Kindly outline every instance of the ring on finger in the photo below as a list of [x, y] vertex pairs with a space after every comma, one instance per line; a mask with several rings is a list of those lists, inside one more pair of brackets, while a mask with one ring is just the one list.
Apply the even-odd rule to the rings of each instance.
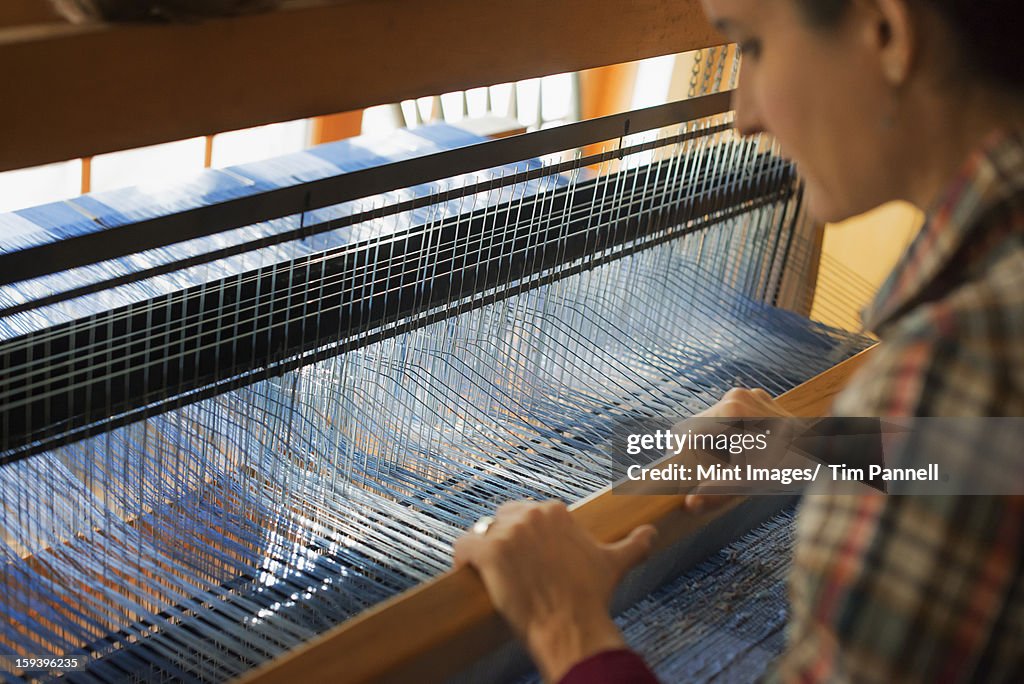
[[479, 518], [473, 525], [471, 529], [472, 532], [481, 535], [485, 535], [494, 522], [494, 517], [487, 515]]

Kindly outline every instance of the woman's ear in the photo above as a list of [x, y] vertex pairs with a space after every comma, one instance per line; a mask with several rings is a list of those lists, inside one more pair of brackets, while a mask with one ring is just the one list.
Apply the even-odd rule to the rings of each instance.
[[871, 5], [868, 22], [864, 29], [869, 33], [865, 37], [869, 42], [869, 47], [876, 53], [883, 78], [892, 87], [901, 87], [910, 75], [915, 55], [917, 38], [909, 0], [867, 0], [865, 4]]

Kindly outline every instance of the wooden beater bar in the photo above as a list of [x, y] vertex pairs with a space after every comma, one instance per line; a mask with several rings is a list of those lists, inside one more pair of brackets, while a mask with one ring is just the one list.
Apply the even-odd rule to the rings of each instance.
[[[293, 684], [300, 681], [347, 683], [366, 682], [434, 682], [451, 676], [509, 638], [509, 631], [492, 606], [476, 571], [461, 567], [380, 604], [298, 648], [250, 672], [238, 680], [241, 684]], [[652, 523], [658, 527], [658, 551], [700, 530], [744, 501], [741, 497], [723, 507], [700, 514], [684, 513], [681, 495], [650, 496], [613, 494], [610, 486], [572, 506], [572, 514], [598, 541], [611, 542], [621, 539], [638, 525]], [[835, 397], [870, 356], [872, 347], [776, 398], [780, 407], [800, 417], [824, 416]]]

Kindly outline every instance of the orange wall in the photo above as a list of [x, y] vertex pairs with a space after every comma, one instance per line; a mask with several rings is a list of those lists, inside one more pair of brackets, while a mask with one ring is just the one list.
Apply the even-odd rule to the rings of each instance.
[[872, 293], [881, 285], [916, 234], [923, 221], [923, 214], [907, 203], [893, 202], [867, 213], [836, 224], [826, 226], [822, 250], [822, 260], [812, 317], [837, 326], [857, 330], [860, 325], [860, 312], [870, 301]]

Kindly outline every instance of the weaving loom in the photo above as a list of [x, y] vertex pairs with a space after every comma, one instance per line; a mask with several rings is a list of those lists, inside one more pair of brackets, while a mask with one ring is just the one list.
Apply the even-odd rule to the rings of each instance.
[[[0, 653], [79, 655], [86, 669], [63, 674], [70, 681], [226, 681], [249, 672], [268, 681], [314, 673], [272, 666], [277, 659], [373, 607], [446, 573], [453, 538], [504, 500], [528, 497], [579, 502], [609, 485], [611, 435], [646, 419], [691, 416], [737, 384], [784, 393], [868, 346], [868, 339], [808, 320], [817, 263], [813, 226], [802, 214], [800, 180], [765, 138], [738, 138], [724, 93], [491, 142], [444, 124], [324, 145], [304, 153], [202, 174], [178, 188], [116, 190], [0, 216], [0, 547], [3, 559]], [[633, 601], [709, 552], [774, 515], [785, 503], [768, 500], [727, 515], [702, 544], [684, 541], [671, 559], [626, 590]], [[523, 674], [515, 657], [500, 655], [472, 666], [479, 644], [443, 676], [499, 681]], [[339, 652], [333, 670], [359, 673], [359, 652]], [[787, 513], [766, 529], [788, 529]], [[369, 675], [400, 679], [400, 670]]]

